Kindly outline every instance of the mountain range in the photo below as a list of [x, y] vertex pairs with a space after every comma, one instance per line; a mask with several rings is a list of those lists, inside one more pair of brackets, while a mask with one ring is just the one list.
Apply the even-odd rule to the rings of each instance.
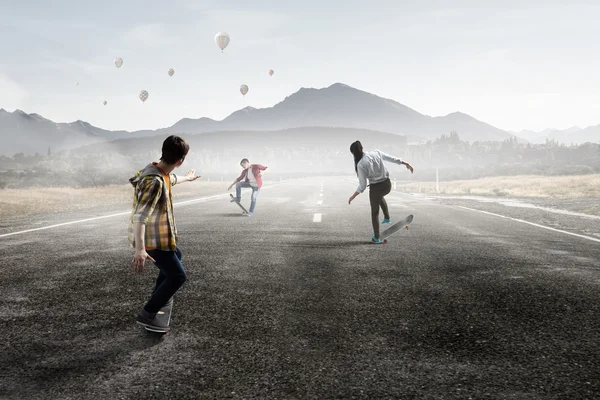
[[[422, 114], [400, 103], [339, 83], [323, 88], [302, 88], [273, 106], [259, 109], [248, 107], [234, 112], [221, 121], [205, 118], [183, 118], [172, 126], [155, 130], [146, 130], [130, 132], [105, 130], [80, 120], [70, 123], [56, 123], [36, 114], [28, 114], [20, 110], [11, 113], [0, 108], [0, 154], [11, 155], [20, 152], [27, 154], [45, 153], [50, 146], [53, 150], [68, 149], [110, 140], [174, 134], [198, 134], [220, 131], [285, 131], [293, 128], [316, 127], [348, 128], [365, 129], [407, 136], [410, 141], [428, 140], [453, 131], [457, 131], [463, 141], [495, 141], [521, 135], [499, 129], [461, 112], [455, 112], [445, 116], [433, 117]], [[591, 135], [598, 140], [600, 133], [600, 125], [575, 132], [578, 137], [585, 138]]]

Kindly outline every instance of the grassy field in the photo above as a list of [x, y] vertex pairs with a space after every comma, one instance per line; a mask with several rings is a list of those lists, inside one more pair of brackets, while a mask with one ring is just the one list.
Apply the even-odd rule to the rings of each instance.
[[[591, 175], [571, 176], [537, 176], [533, 175], [513, 176], [493, 177], [477, 179], [439, 182], [439, 193], [449, 194], [519, 197], [540, 198], [589, 198], [600, 197], [600, 173]], [[399, 182], [396, 190], [421, 193], [436, 193], [436, 182]]]

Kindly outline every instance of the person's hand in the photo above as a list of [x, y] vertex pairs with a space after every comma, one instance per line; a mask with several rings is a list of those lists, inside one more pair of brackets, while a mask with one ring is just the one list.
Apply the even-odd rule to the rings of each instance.
[[147, 250], [140, 250], [135, 253], [133, 260], [131, 261], [131, 265], [134, 271], [134, 272], [139, 273], [143, 272], [144, 265], [147, 258], [149, 258], [151, 261], [156, 262], [146, 251]]
[[228, 191], [230, 191], [233, 186], [233, 184], [229, 186], [227, 190]]
[[200, 178], [199, 174], [198, 176], [195, 175], [195, 171], [196, 170], [192, 169], [185, 175], [189, 181], [193, 181], [199, 178]]
[[413, 170], [414, 171], [413, 167], [409, 164], [407, 162], [406, 167], [406, 168], [410, 170], [412, 174], [413, 172], [414, 174]]

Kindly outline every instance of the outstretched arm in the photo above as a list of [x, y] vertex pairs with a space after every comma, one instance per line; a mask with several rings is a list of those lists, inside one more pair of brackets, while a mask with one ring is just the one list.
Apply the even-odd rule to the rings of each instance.
[[231, 183], [227, 190], [227, 191], [231, 190], [232, 187], [238, 182], [240, 181], [237, 179], [232, 183]]
[[228, 191], [237, 183], [241, 180], [243, 179], [244, 175], [246, 172], [246, 170], [243, 170], [239, 177], [234, 180], [234, 182], [228, 187], [227, 191]]
[[175, 176], [175, 180], [172, 180], [171, 183], [172, 186], [178, 183], [187, 182], [191, 182], [201, 177], [199, 175], [195, 175], [195, 170], [191, 169], [187, 174], [183, 176], [174, 174], [171, 174], [171, 176]]
[[395, 157], [380, 151], [382, 158], [387, 161], [395, 163], [401, 165], [405, 165], [407, 169], [409, 169], [412, 174], [414, 170], [412, 166], [408, 163], [404, 161], [400, 158]]

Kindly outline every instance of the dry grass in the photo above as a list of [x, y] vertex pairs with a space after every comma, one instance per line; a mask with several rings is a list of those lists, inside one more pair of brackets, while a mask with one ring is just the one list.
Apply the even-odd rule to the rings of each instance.
[[[491, 196], [527, 197], [534, 198], [600, 198], [600, 174], [590, 174], [592, 175], [569, 176], [540, 176], [530, 175], [493, 177], [470, 180], [459, 180], [439, 183], [439, 192], [446, 194], [463, 194]], [[435, 182], [413, 182], [409, 183], [397, 183], [397, 190], [421, 193], [436, 193]]]
[[[77, 189], [65, 187], [53, 188], [0, 189], [0, 217], [17, 216], [88, 209], [100, 206], [121, 205], [128, 207], [132, 201], [132, 187], [128, 184], [122, 185], [112, 185], [96, 188], [89, 188]], [[178, 197], [201, 196], [224, 193], [231, 182], [208, 182], [199, 180], [194, 182], [186, 182], [173, 187], [174, 203]]]

